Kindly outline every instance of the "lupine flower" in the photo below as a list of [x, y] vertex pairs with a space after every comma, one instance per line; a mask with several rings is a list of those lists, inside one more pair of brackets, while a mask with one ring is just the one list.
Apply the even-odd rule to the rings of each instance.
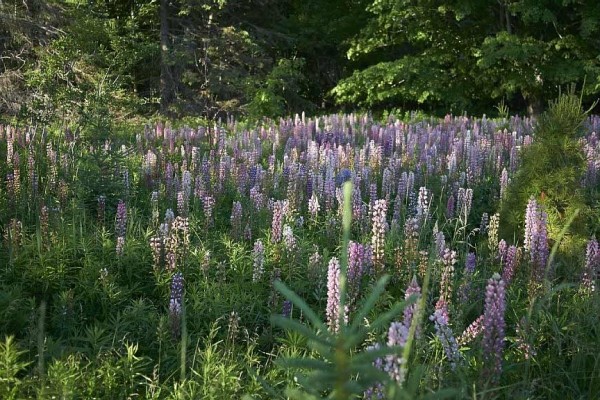
[[487, 232], [488, 228], [489, 221], [489, 217], [488, 213], [483, 213], [481, 218], [479, 230], [479, 233], [483, 235], [484, 234]]
[[167, 228], [167, 232], [163, 235], [166, 236], [167, 233], [168, 235], [168, 230], [170, 230], [173, 223], [175, 219], [175, 217], [174, 213], [172, 209], [168, 209], [165, 211], [164, 224], [165, 224]]
[[434, 324], [436, 335], [440, 341], [444, 350], [446, 357], [450, 363], [451, 369], [455, 369], [460, 359], [460, 354], [458, 348], [458, 344], [449, 325], [448, 313], [444, 306], [436, 309], [433, 315], [430, 316], [430, 319]]
[[250, 190], [250, 199], [252, 204], [257, 211], [259, 211], [263, 209], [265, 205], [265, 198], [264, 196], [257, 187], [252, 187]]
[[454, 276], [454, 266], [457, 261], [457, 252], [446, 248], [443, 253], [442, 262], [444, 267], [442, 273], [440, 285], [440, 294], [439, 301], [443, 301], [447, 305], [451, 303], [452, 293], [452, 287]]
[[242, 233], [242, 204], [238, 201], [234, 201], [232, 208], [231, 216], [230, 218], [232, 230], [232, 235], [236, 238], [240, 238]]
[[13, 173], [14, 191], [15, 197], [18, 197], [20, 193], [20, 159], [19, 154], [15, 151], [13, 158]]
[[430, 198], [430, 194], [429, 190], [425, 187], [420, 187], [417, 200], [416, 211], [417, 217], [420, 221], [422, 223], [427, 220], [429, 216]]
[[158, 221], [159, 217], [160, 216], [158, 207], [159, 195], [158, 191], [153, 191], [151, 194], [152, 215], [152, 220], [154, 226], [158, 225]]
[[322, 264], [322, 257], [319, 253], [317, 248], [315, 245], [315, 251], [310, 255], [308, 265], [308, 271], [309, 277], [312, 281], [318, 283], [323, 281], [320, 276]]
[[292, 303], [290, 300], [286, 300], [283, 302], [282, 311], [282, 316], [286, 317], [287, 318], [291, 317], [292, 311]]
[[283, 222], [284, 210], [284, 201], [275, 201], [273, 204], [273, 215], [272, 219], [271, 240], [273, 243], [277, 243], [281, 241], [282, 237]]
[[215, 205], [215, 200], [213, 197], [205, 195], [202, 199], [203, 204], [203, 208], [205, 219], [207, 226], [214, 226], [213, 209]]
[[118, 238], [117, 236], [116, 248], [116, 252], [117, 256], [121, 256], [123, 254], [125, 241], [125, 237], [121, 236], [119, 236]]
[[350, 240], [348, 247], [348, 295], [351, 304], [355, 301], [360, 289], [361, 280], [366, 268], [364, 260], [365, 254], [365, 247], [361, 244]]
[[475, 271], [476, 263], [476, 257], [475, 253], [468, 253], [466, 258], [462, 281], [461, 285], [458, 292], [458, 297], [460, 302], [464, 304], [469, 303], [471, 294], [471, 282], [473, 275]]
[[258, 282], [261, 278], [264, 271], [264, 260], [265, 256], [264, 251], [264, 246], [261, 240], [259, 238], [254, 244], [253, 253], [252, 251], [254, 269], [253, 276], [253, 282]]
[[289, 225], [285, 224], [283, 228], [283, 232], [282, 234], [285, 247], [288, 252], [288, 253], [292, 253], [296, 251], [297, 246], [295, 237], [292, 229]]
[[[373, 386], [369, 388], [364, 392], [363, 396], [365, 400], [381, 400], [385, 398], [383, 383], [379, 382]], [[379, 357], [372, 362], [374, 367], [381, 371], [385, 371], [385, 363], [383, 358]], [[379, 343], [367, 347], [365, 351], [372, 351], [379, 350], [381, 347]]]
[[484, 373], [486, 377], [490, 378], [495, 381], [497, 381], [502, 371], [502, 356], [504, 348], [505, 330], [505, 325], [504, 316], [506, 307], [505, 296], [505, 284], [497, 272], [493, 277], [489, 279], [486, 289], [483, 323], [483, 329], [484, 333], [483, 342], [484, 361], [485, 365]]
[[530, 335], [527, 334], [526, 326], [527, 327], [525, 318], [523, 317], [516, 326], [515, 331], [516, 335], [515, 342], [524, 359], [527, 360], [531, 359], [537, 355], [537, 353], [533, 347], [530, 340]]
[[[421, 296], [421, 289], [417, 281], [416, 277], [413, 277], [410, 283], [405, 292], [405, 299], [408, 300], [412, 296], [416, 296], [415, 302], [404, 309], [403, 316], [403, 322], [406, 327], [410, 328], [414, 316], [415, 316], [418, 306], [418, 302]], [[416, 334], [415, 332], [416, 337], [418, 337], [420, 332], [420, 328], [417, 324]]]
[[439, 257], [443, 257], [444, 252], [446, 248], [445, 239], [443, 232], [439, 231], [434, 235], [435, 237], [436, 251]]
[[505, 197], [509, 182], [508, 173], [506, 169], [507, 168], [503, 168], [500, 179], [500, 197], [501, 201]]
[[121, 199], [119, 202], [117, 208], [116, 223], [116, 227], [115, 231], [117, 236], [125, 236], [127, 220], [127, 212], [125, 204]]
[[514, 275], [517, 263], [518, 263], [518, 251], [517, 247], [511, 245], [507, 250], [504, 258], [502, 276], [503, 281], [508, 285], [511, 281]]
[[483, 331], [484, 324], [483, 326], [484, 315], [481, 315], [474, 321], [468, 326], [458, 339], [458, 344], [462, 346], [466, 345], [470, 343], [478, 337]]
[[458, 193], [458, 206], [459, 216], [463, 222], [466, 223], [469, 214], [471, 209], [473, 193], [473, 190], [469, 188], [470, 189], [459, 188]]
[[488, 247], [491, 254], [495, 254], [498, 246], [498, 239], [499, 219], [500, 217], [498, 213], [495, 213], [490, 220], [488, 234]]
[[387, 203], [385, 199], [376, 200], [373, 208], [372, 227], [372, 240], [371, 242], [373, 250], [374, 260], [374, 265], [379, 272], [383, 272], [384, 262], [384, 256], [385, 236], [387, 229], [386, 212], [387, 214]]
[[49, 238], [49, 211], [48, 207], [44, 205], [44, 206], [41, 207], [40, 214], [40, 230], [42, 238], [43, 241], [47, 241]]
[[178, 337], [180, 333], [180, 329], [181, 319], [183, 308], [183, 303], [184, 281], [183, 276], [179, 271], [173, 275], [171, 285], [171, 290], [169, 306], [169, 314], [171, 322], [172, 331], [173, 337]]
[[454, 217], [455, 209], [455, 198], [453, 194], [450, 194], [447, 201], [446, 210], [446, 218], [449, 219]]
[[127, 220], [127, 213], [125, 205], [120, 199], [117, 207], [116, 224], [116, 229], [115, 229], [117, 237], [116, 252], [118, 256], [122, 255], [123, 250], [125, 241], [125, 237]]
[[99, 195], [97, 199], [97, 217], [98, 221], [102, 226], [104, 222], [106, 203], [106, 197], [102, 195]]
[[162, 256], [163, 246], [163, 238], [159, 235], [150, 238], [150, 245], [152, 253], [153, 261], [153, 265], [156, 270], [160, 270]]
[[586, 259], [584, 268], [581, 279], [581, 291], [588, 294], [596, 291], [595, 282], [594, 282], [600, 272], [600, 251], [598, 243], [594, 237], [588, 241], [586, 249]]
[[503, 239], [501, 239], [498, 243], [498, 252], [497, 256], [501, 261], [503, 263], [506, 256], [506, 254], [508, 247], [507, 242]]
[[532, 268], [532, 276], [533, 280], [539, 283], [544, 276], [547, 262], [549, 254], [549, 250], [547, 238], [547, 216], [535, 199], [531, 197], [528, 203], [526, 211], [525, 230], [525, 249], [529, 251]]
[[312, 195], [309, 200], [308, 207], [309, 212], [312, 217], [315, 218], [318, 214], [320, 210], [320, 207], [318, 199], [315, 193], [312, 193]]
[[8, 229], [5, 230], [4, 235], [5, 240], [13, 250], [19, 247], [22, 241], [23, 231], [23, 226], [22, 222], [14, 218], [9, 221]]
[[[403, 383], [405, 378], [403, 365], [406, 363], [406, 360], [398, 355], [393, 354], [387, 356], [384, 368], [384, 370], [391, 376], [389, 377], [399, 384]], [[409, 326], [407, 326], [403, 323], [397, 322], [391, 322], [388, 332], [388, 346], [395, 346], [404, 347], [408, 338]]]
[[465, 271], [470, 274], [474, 273], [476, 265], [476, 257], [475, 253], [471, 253], [473, 252], [467, 254], [465, 265]]
[[[328, 292], [326, 313], [329, 330], [335, 333], [339, 331], [340, 327], [340, 317], [339, 313], [340, 299], [340, 289], [339, 285], [340, 273], [340, 266], [339, 261], [335, 256], [329, 261], [327, 285]], [[343, 317], [344, 321], [348, 321], [346, 313]]]
[[404, 232], [405, 244], [404, 242], [405, 253], [408, 258], [416, 258], [418, 248], [419, 232], [420, 227], [418, 219], [413, 217], [408, 219], [405, 221]]

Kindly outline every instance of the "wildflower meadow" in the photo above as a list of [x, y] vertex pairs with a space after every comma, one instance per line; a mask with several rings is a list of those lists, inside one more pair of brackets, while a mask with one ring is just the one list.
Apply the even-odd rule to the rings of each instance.
[[574, 94], [564, 94], [539, 118], [512, 116], [497, 118], [457, 116], [376, 119], [368, 114], [302, 115], [250, 124], [233, 121], [193, 126], [171, 122], [140, 124], [133, 133], [117, 133], [100, 138], [75, 129], [0, 125], [0, 399], [406, 399], [429, 398], [476, 399], [600, 399], [600, 247], [600, 117], [586, 114]]

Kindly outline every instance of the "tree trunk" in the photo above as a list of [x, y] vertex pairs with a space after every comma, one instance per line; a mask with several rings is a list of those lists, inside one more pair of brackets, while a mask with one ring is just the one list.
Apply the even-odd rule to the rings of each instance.
[[174, 84], [171, 65], [169, 34], [169, 25], [168, 16], [169, 18], [168, 6], [169, 0], [160, 0], [160, 52], [161, 56], [160, 61], [160, 112], [164, 114], [168, 113], [168, 109], [174, 98]]

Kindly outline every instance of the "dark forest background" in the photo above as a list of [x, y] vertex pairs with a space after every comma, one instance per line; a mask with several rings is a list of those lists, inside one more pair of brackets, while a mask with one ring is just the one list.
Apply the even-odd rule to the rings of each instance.
[[84, 125], [151, 116], [217, 118], [231, 116], [251, 118], [282, 116], [304, 111], [311, 114], [364, 109], [405, 111], [418, 109], [430, 114], [495, 113], [503, 103], [511, 112], [537, 114], [564, 86], [575, 83], [588, 103], [600, 94], [600, 3], [596, 0], [274, 0], [69, 0], [0, 0], [0, 120], [36, 123], [66, 122]]

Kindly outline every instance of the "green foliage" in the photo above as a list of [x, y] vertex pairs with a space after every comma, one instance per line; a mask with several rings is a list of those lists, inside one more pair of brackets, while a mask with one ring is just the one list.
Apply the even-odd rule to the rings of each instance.
[[556, 100], [550, 102], [548, 110], [542, 115], [537, 123], [532, 144], [522, 149], [522, 165], [510, 184], [506, 197], [501, 203], [502, 227], [502, 236], [509, 237], [512, 232], [522, 231], [524, 224], [524, 210], [530, 197], [533, 196], [540, 201], [548, 215], [549, 237], [553, 240], [557, 240], [561, 229], [569, 217], [578, 209], [580, 213], [570, 228], [567, 243], [573, 240], [581, 245], [583, 240], [589, 236], [591, 228], [587, 223], [591, 212], [590, 198], [586, 198], [585, 191], [580, 184], [586, 169], [586, 161], [579, 140], [583, 133], [583, 126], [587, 113], [582, 109], [581, 98], [575, 95], [574, 88], [569, 91], [561, 94]]
[[574, 82], [581, 83], [587, 75], [594, 82], [585, 88], [586, 96], [598, 93], [600, 78], [600, 66], [596, 57], [599, 50], [598, 43], [589, 39], [600, 32], [600, 26], [591, 19], [600, 17], [600, 6], [593, 0], [574, 3], [540, 2], [529, 0], [505, 1], [494, 3], [459, 0], [441, 5], [432, 0], [396, 1], [374, 1], [367, 9], [372, 15], [361, 33], [354, 38], [347, 56], [359, 65], [350, 77], [340, 80], [332, 92], [338, 103], [381, 107], [399, 103], [409, 107], [426, 105], [432, 108], [442, 105], [455, 112], [483, 112], [501, 98], [507, 98], [510, 103], [522, 107], [524, 99], [531, 113], [540, 113], [542, 99], [554, 91], [556, 86]]
[[303, 88], [306, 84], [306, 78], [301, 71], [305, 64], [303, 59], [280, 59], [266, 77], [265, 81], [253, 96], [252, 100], [248, 105], [248, 113], [250, 118], [257, 119], [261, 117], [265, 117], [274, 118], [278, 116], [289, 115], [295, 112], [310, 111], [313, 106], [302, 97]]
[[22, 351], [18, 349], [13, 336], [6, 336], [3, 342], [0, 342], [0, 394], [2, 398], [7, 400], [20, 398], [19, 389], [23, 382], [19, 376], [30, 363], [25, 361], [21, 360], [21, 356], [27, 351]]

